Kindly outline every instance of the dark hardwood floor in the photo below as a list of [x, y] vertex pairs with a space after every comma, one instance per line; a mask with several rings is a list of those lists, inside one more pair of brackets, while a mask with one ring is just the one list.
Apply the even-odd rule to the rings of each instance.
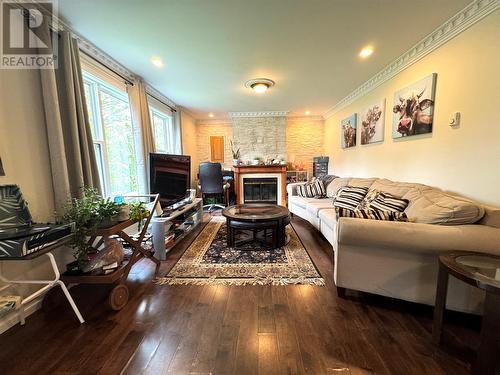
[[[466, 374], [478, 342], [479, 322], [477, 318], [458, 314], [448, 314], [444, 331], [444, 347], [437, 349], [431, 343], [432, 308], [374, 296], [348, 294], [347, 299], [338, 299], [334, 285], [330, 244], [306, 222], [294, 217], [293, 225], [326, 281], [326, 287], [304, 285], [284, 286], [159, 286], [150, 282], [154, 274], [153, 263], [144, 260], [135, 266], [129, 278], [131, 298], [126, 307], [118, 313], [106, 309], [106, 291], [94, 286], [79, 286], [70, 289], [87, 322], [80, 326], [66, 302], [48, 314], [39, 311], [27, 319], [26, 327], [17, 326], [0, 336], [0, 374], [197, 374], [448, 374]], [[195, 236], [178, 245], [158, 273], [163, 275], [172, 267]]]

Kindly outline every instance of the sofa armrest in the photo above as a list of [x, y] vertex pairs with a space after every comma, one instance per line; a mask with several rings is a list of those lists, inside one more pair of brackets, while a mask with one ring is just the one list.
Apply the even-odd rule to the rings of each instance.
[[298, 183], [293, 183], [287, 184], [286, 188], [289, 196], [297, 196], [297, 186], [306, 184], [306, 182], [300, 182]]
[[446, 226], [442, 225], [402, 222], [393, 222], [341, 217], [338, 223], [338, 244], [378, 248], [391, 248], [411, 251], [437, 254], [448, 251], [471, 251], [491, 253], [500, 255], [500, 228], [496, 228], [478, 224]]

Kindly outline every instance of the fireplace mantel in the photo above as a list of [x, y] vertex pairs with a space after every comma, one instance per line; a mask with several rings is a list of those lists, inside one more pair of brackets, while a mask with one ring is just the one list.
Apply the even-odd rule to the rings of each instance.
[[286, 206], [286, 165], [240, 165], [233, 167], [234, 173], [235, 190], [238, 204], [243, 204], [243, 177], [261, 177], [267, 174], [272, 175], [279, 176], [278, 181], [279, 201], [281, 206]]

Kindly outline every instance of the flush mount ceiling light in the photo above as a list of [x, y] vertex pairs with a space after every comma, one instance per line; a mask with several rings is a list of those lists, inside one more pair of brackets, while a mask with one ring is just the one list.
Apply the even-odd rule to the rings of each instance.
[[364, 48], [360, 51], [359, 56], [362, 58], [366, 58], [372, 55], [374, 51], [373, 47], [369, 46]]
[[213, 119], [214, 115], [213, 113], [209, 113], [208, 115], [211, 119], [212, 117]]
[[308, 110], [306, 110], [305, 112], [305, 116], [306, 114], [307, 116], [310, 115], [310, 111]]
[[248, 81], [245, 83], [245, 87], [253, 89], [256, 93], [262, 93], [266, 92], [269, 88], [275, 85], [275, 82], [269, 79], [263, 78], [255, 78], [257, 79], [252, 79]]
[[150, 58], [150, 60], [153, 65], [159, 68], [162, 68], [164, 66], [164, 62], [163, 61], [160, 57], [154, 56]]

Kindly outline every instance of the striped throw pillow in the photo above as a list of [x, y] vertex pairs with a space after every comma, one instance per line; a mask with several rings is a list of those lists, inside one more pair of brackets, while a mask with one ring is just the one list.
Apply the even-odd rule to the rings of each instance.
[[403, 221], [405, 222], [409, 220], [404, 212], [400, 212], [382, 211], [370, 209], [353, 209], [353, 210], [341, 207], [336, 207], [335, 210], [336, 210], [337, 218], [342, 217], [351, 217], [356, 218], [376, 220], [389, 221]]
[[368, 192], [368, 188], [363, 187], [359, 187], [345, 186], [339, 190], [334, 200], [333, 205], [336, 207], [340, 207], [350, 209], [355, 209], [362, 201]]
[[314, 182], [298, 185], [297, 188], [297, 192], [298, 196], [302, 197], [313, 198], [322, 198], [326, 197], [326, 189], [324, 185], [323, 181], [319, 180], [312, 181]]
[[369, 190], [365, 197], [363, 199], [357, 207], [357, 209], [362, 209], [360, 210], [368, 209], [371, 203], [376, 199], [380, 192], [381, 191], [375, 190]]
[[407, 207], [410, 202], [406, 199], [398, 198], [388, 193], [380, 192], [377, 196], [367, 207], [369, 209], [373, 209], [381, 211], [399, 212], [403, 212]]

